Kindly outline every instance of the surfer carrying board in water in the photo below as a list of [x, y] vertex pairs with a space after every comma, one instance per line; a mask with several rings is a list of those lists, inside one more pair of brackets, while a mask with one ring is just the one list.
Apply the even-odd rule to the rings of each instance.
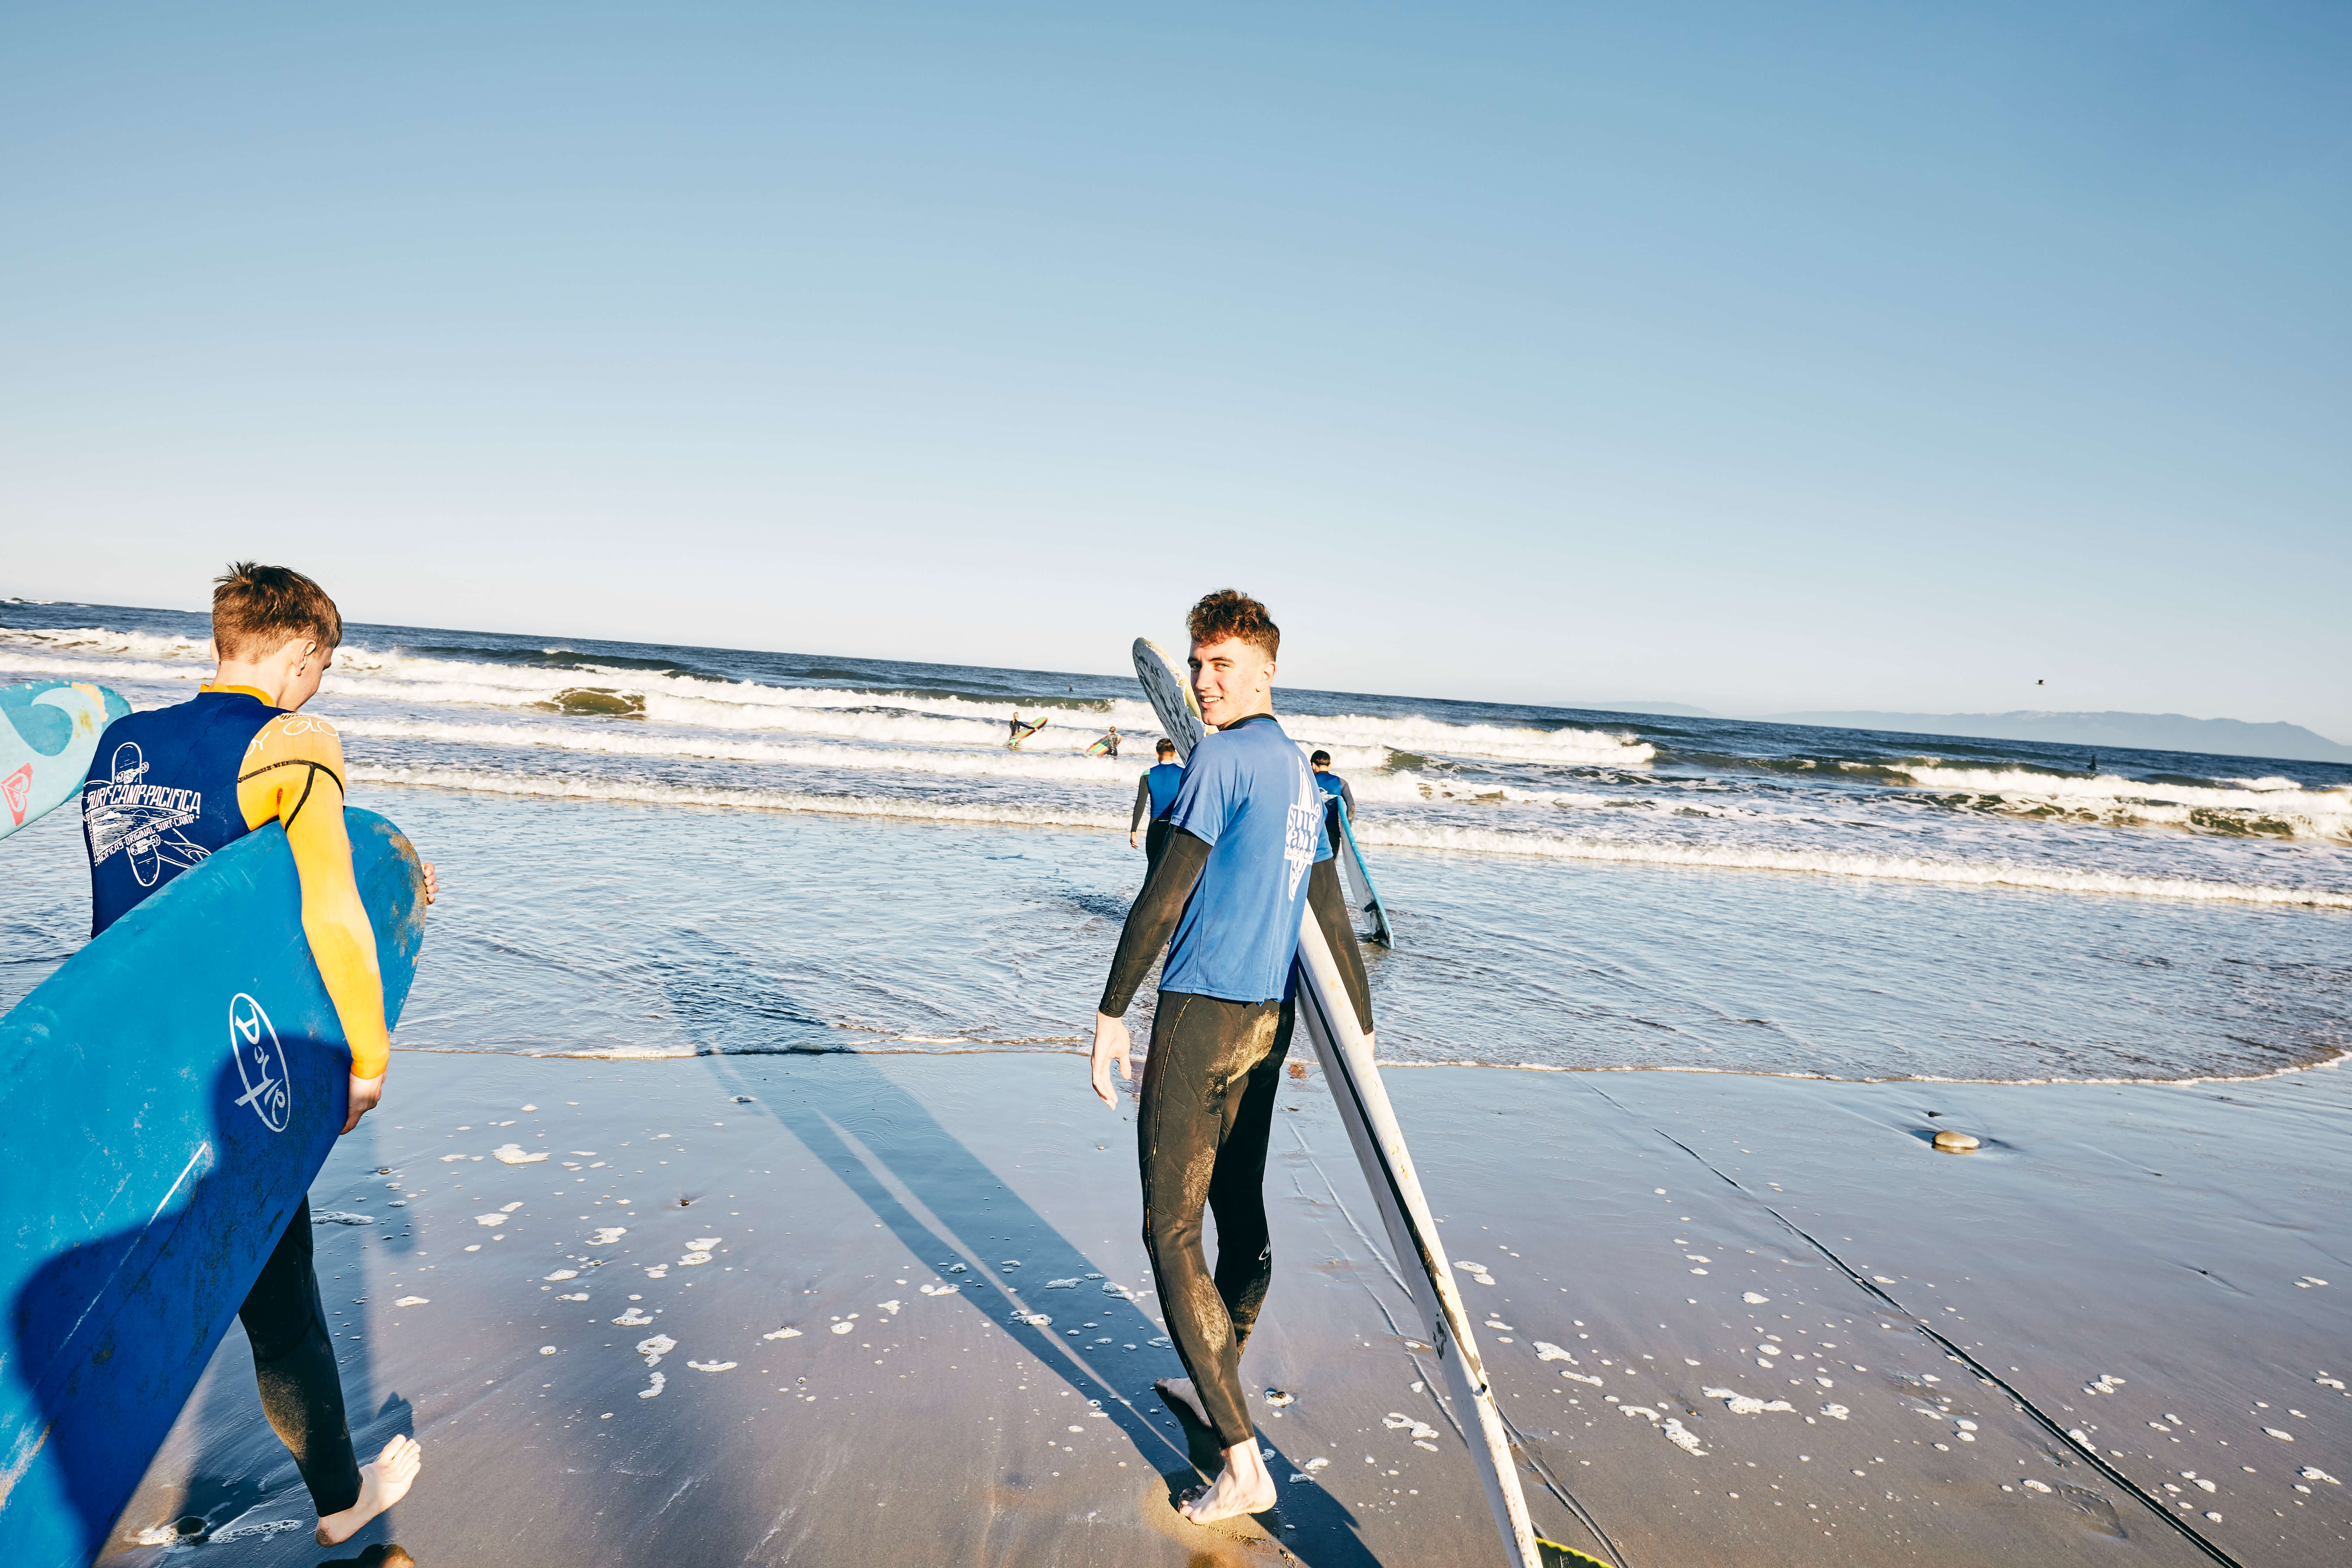
[[[211, 616], [217, 672], [191, 701], [117, 720], [102, 735], [82, 796], [93, 892], [93, 937], [209, 854], [269, 822], [282, 822], [299, 880], [301, 926], [352, 1051], [346, 1134], [381, 1100], [390, 1049], [373, 930], [356, 885], [343, 814], [344, 760], [332, 725], [298, 713], [317, 690], [342, 632], [338, 608], [312, 580], [286, 568], [238, 563], [216, 581]], [[357, 1464], [312, 1260], [312, 1226], [307, 1198], [297, 1208], [238, 1311], [252, 1348], [262, 1405], [273, 1427], [290, 1451], [319, 1512], [319, 1543], [341, 1544], [405, 1495], [419, 1470], [422, 1451], [411, 1436], [394, 1436], [370, 1465]], [[438, 891], [433, 866], [423, 866], [425, 902]]]
[[[1210, 733], [1192, 752], [1167, 815], [1169, 839], [1128, 917], [1096, 1017], [1090, 1071], [1095, 1093], [1116, 1107], [1111, 1068], [1130, 1079], [1130, 1037], [1122, 1017], [1162, 944], [1169, 945], [1138, 1112], [1144, 1234], [1169, 1333], [1190, 1377], [1162, 1380], [1159, 1389], [1213, 1430], [1225, 1454], [1221, 1474], [1179, 1506], [1199, 1524], [1273, 1508], [1277, 1493], [1256, 1444], [1238, 1371], [1240, 1355], [1269, 1288], [1273, 1266], [1262, 1184], [1271, 1119], [1295, 1016], [1291, 979], [1305, 904], [1321, 925], [1367, 1038], [1373, 1026], [1362, 962], [1323, 826], [1322, 797], [1297, 750], [1274, 717], [1271, 692], [1280, 634], [1262, 604], [1234, 590], [1206, 595], [1189, 614], [1191, 683]], [[1220, 1251], [1213, 1272], [1204, 1258], [1202, 1208], [1214, 1212]]]

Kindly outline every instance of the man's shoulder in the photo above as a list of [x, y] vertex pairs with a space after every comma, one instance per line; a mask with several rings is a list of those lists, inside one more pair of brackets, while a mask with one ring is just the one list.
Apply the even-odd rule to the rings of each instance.
[[274, 716], [256, 732], [247, 749], [247, 763], [303, 760], [339, 765], [342, 758], [339, 734], [332, 724], [324, 719], [295, 712], [285, 712]]

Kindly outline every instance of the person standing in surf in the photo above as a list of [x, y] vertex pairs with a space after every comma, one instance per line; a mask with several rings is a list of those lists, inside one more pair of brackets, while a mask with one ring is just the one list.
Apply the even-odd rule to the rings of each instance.
[[1164, 737], [1156, 745], [1157, 762], [1140, 776], [1130, 824], [1129, 848], [1138, 847], [1138, 831], [1144, 833], [1143, 844], [1147, 853], [1147, 875], [1157, 867], [1171, 830], [1166, 817], [1173, 808], [1184, 769], [1175, 762], [1175, 744]]
[[[211, 618], [217, 671], [191, 701], [117, 720], [103, 734], [83, 791], [83, 818], [93, 887], [93, 937], [211, 853], [269, 822], [282, 822], [299, 877], [301, 926], [352, 1053], [345, 1134], [382, 1099], [390, 1047], [373, 931], [357, 888], [343, 816], [344, 763], [333, 726], [297, 711], [315, 694], [343, 629], [336, 605], [311, 579], [286, 568], [238, 563], [216, 581]], [[415, 1439], [395, 1435], [369, 1465], [357, 1464], [313, 1264], [311, 1218], [306, 1197], [298, 1205], [238, 1311], [250, 1342], [264, 1413], [293, 1457], [319, 1514], [319, 1544], [341, 1544], [406, 1495], [422, 1464]], [[438, 891], [433, 866], [423, 866], [426, 904]]]
[[1356, 804], [1352, 790], [1344, 779], [1331, 771], [1331, 758], [1328, 751], [1318, 749], [1309, 757], [1315, 783], [1327, 799], [1327, 830], [1336, 846], [1339, 837], [1338, 819], [1332, 809], [1333, 801], [1344, 806], [1347, 817], [1351, 822], [1356, 815]]
[[[1293, 963], [1307, 907], [1321, 923], [1368, 1040], [1373, 1028], [1364, 970], [1324, 830], [1321, 792], [1272, 710], [1279, 631], [1260, 602], [1230, 588], [1207, 595], [1189, 613], [1191, 681], [1209, 733], [1189, 759], [1169, 814], [1167, 842], [1128, 917], [1098, 1007], [1090, 1065], [1094, 1092], [1115, 1108], [1111, 1069], [1131, 1079], [1131, 1044], [1123, 1016], [1163, 943], [1168, 946], [1137, 1121], [1145, 1239], [1168, 1331], [1189, 1376], [1160, 1381], [1160, 1392], [1214, 1431], [1224, 1454], [1220, 1475], [1179, 1505], [1198, 1524], [1273, 1508], [1276, 1490], [1257, 1446], [1239, 1374], [1239, 1359], [1272, 1281], [1272, 1254], [1262, 1185], [1273, 1109], [1295, 1022]], [[1220, 1251], [1213, 1271], [1202, 1247], [1204, 1206], [1215, 1215]]]

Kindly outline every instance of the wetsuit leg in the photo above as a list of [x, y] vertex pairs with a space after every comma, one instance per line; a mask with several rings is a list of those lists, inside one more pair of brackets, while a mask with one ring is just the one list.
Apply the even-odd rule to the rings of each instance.
[[327, 1330], [313, 1265], [311, 1217], [306, 1197], [299, 1205], [238, 1312], [252, 1347], [260, 1401], [274, 1429], [290, 1452], [321, 1517], [354, 1506], [362, 1486], [347, 1421], [339, 1370]]
[[1147, 879], [1152, 869], [1156, 869], [1169, 837], [1173, 830], [1171, 825], [1165, 818], [1154, 818], [1147, 826], [1145, 842], [1147, 856]]
[[[1280, 1003], [1244, 1004], [1180, 993], [1162, 992], [1145, 1068], [1139, 1119], [1139, 1158], [1143, 1187], [1144, 1235], [1168, 1331], [1223, 1447], [1250, 1440], [1253, 1430], [1238, 1373], [1240, 1351], [1265, 1297], [1272, 1268], [1262, 1192], [1264, 1159], [1291, 1009]], [[1219, 1262], [1213, 1275], [1207, 1265], [1202, 1240], [1202, 1210], [1213, 1203], [1219, 1226]]]

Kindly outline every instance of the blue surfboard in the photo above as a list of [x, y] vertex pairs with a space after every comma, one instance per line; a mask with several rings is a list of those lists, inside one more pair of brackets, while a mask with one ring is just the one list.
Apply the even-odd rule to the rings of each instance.
[[112, 690], [88, 683], [50, 680], [0, 687], [0, 838], [33, 822], [79, 792], [102, 732], [110, 722], [130, 713], [129, 702]]
[[[349, 1051], [299, 923], [299, 883], [282, 828], [272, 823], [211, 855], [87, 944], [0, 1021], [0, 1293], [7, 1310], [0, 1371], [0, 1562], [11, 1568], [83, 1568], [95, 1557], [340, 1132], [347, 1107]], [[397, 1021], [423, 937], [422, 868], [412, 845], [384, 818], [346, 808], [358, 885], [375, 932], [388, 1026]]]

